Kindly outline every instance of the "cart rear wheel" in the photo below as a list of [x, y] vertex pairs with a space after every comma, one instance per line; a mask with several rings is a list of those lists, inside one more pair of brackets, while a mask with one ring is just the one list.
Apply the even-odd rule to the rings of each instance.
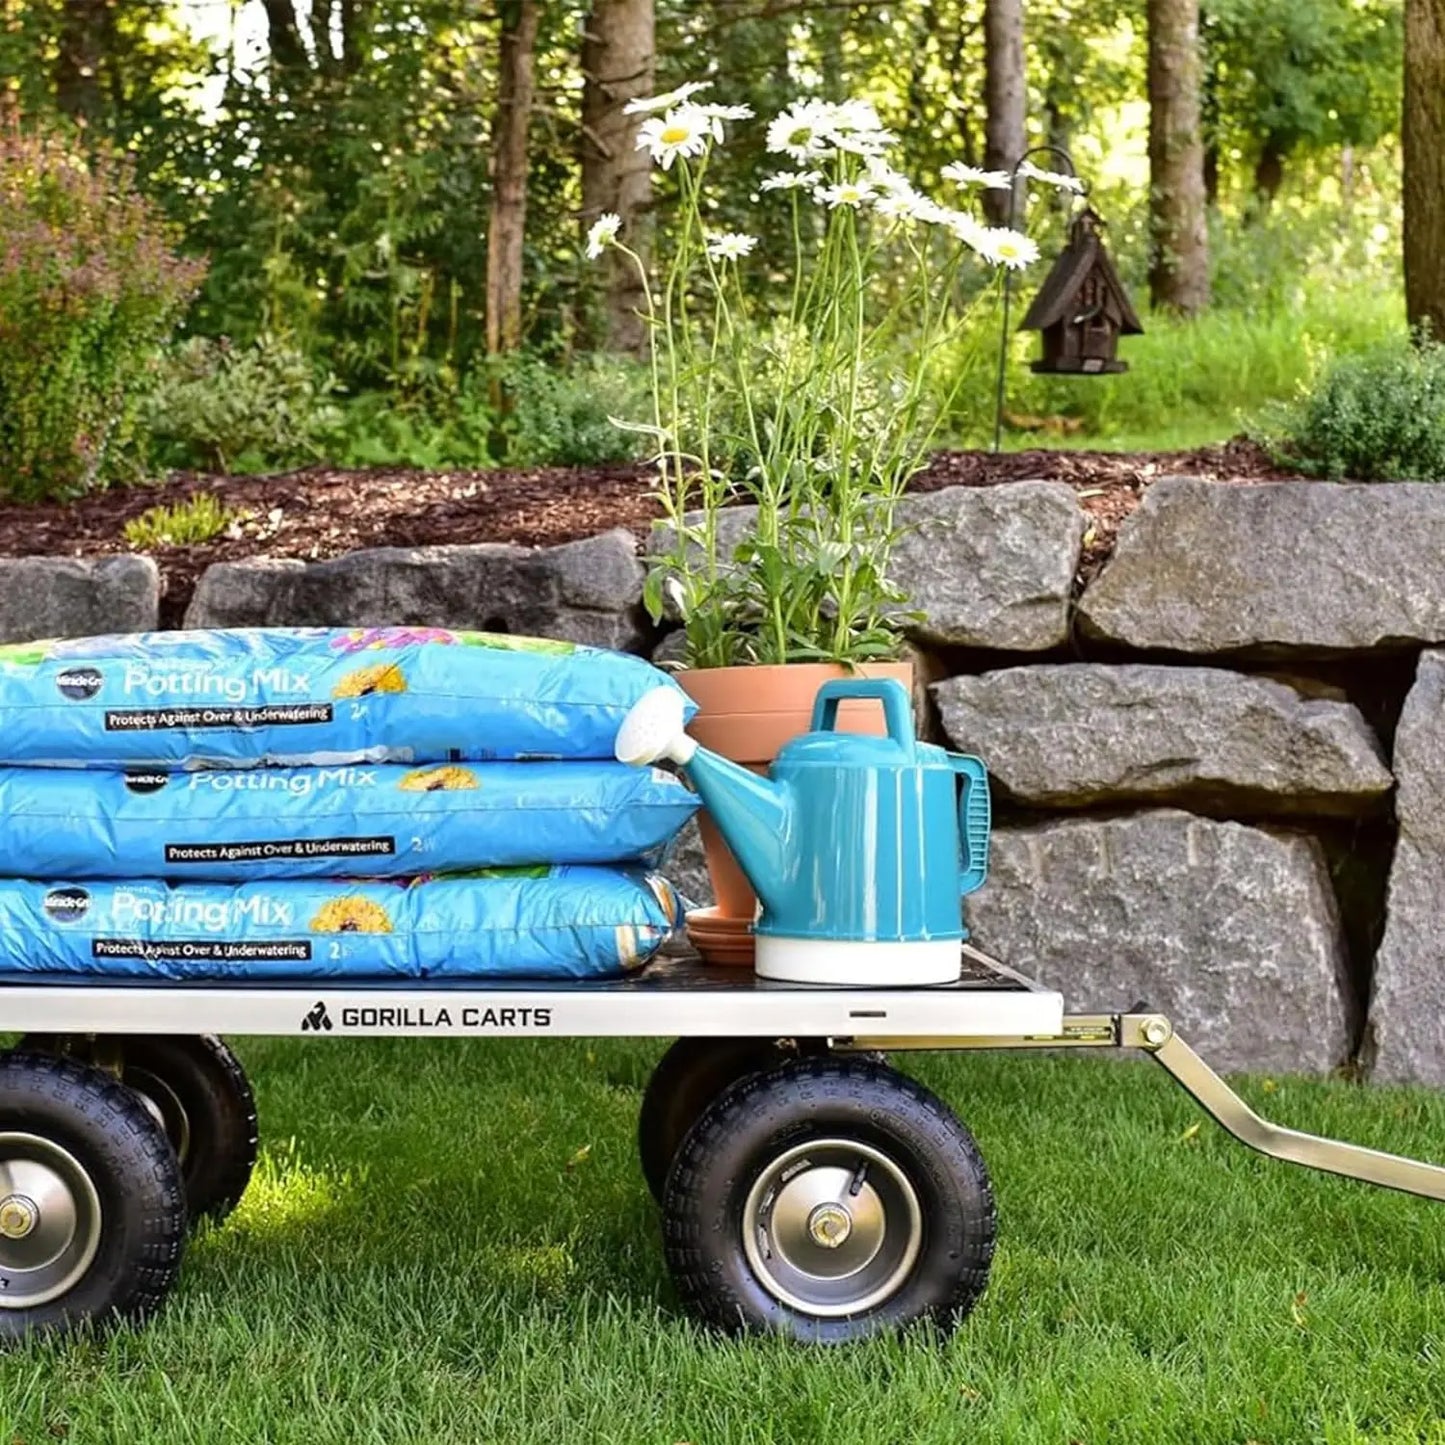
[[16, 1052], [0, 1057], [0, 1344], [51, 1331], [145, 1316], [161, 1304], [178, 1273], [185, 1235], [186, 1210], [178, 1163], [164, 1131], [136, 1095], [103, 1071], [67, 1058]]
[[667, 1174], [683, 1138], [708, 1105], [739, 1079], [774, 1068], [789, 1057], [777, 1042], [761, 1038], [679, 1038], [662, 1055], [644, 1091], [638, 1122], [638, 1146], [643, 1176], [655, 1200], [662, 1202]]
[[682, 1143], [667, 1182], [663, 1208], [666, 1256], [684, 1303], [707, 1322], [731, 1331], [779, 1331], [801, 1339], [837, 1343], [895, 1329], [922, 1318], [948, 1330], [973, 1308], [986, 1284], [994, 1248], [997, 1217], [986, 1167], [968, 1130], [934, 1094], [887, 1067], [864, 1060], [802, 1059], [736, 1083], [703, 1112]]
[[179, 1035], [106, 1037], [94, 1040], [35, 1035], [21, 1041], [20, 1050], [63, 1054], [118, 1069], [121, 1082], [134, 1091], [165, 1130], [179, 1160], [191, 1219], [220, 1221], [230, 1214], [245, 1192], [258, 1154], [258, 1123], [254, 1095], [239, 1060], [220, 1037]]

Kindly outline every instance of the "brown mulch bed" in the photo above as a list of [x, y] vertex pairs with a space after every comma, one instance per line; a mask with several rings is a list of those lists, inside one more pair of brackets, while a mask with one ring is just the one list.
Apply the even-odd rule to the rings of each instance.
[[[205, 544], [152, 549], [164, 579], [167, 615], [179, 616], [201, 572], [213, 562], [263, 556], [319, 560], [360, 548], [448, 543], [507, 542], [530, 546], [554, 545], [620, 526], [644, 536], [657, 511], [641, 467], [597, 467], [425, 472], [402, 469], [339, 470], [320, 466], [278, 475], [234, 478], [182, 473], [159, 485], [111, 490], [64, 505], [0, 505], [0, 550], [9, 555], [93, 555], [133, 550], [124, 538], [124, 524], [153, 506], [172, 505], [208, 490], [241, 519], [227, 533]], [[918, 491], [1044, 478], [1072, 484], [1091, 519], [1082, 571], [1089, 576], [1106, 560], [1118, 527], [1154, 479], [1183, 473], [1223, 482], [1263, 482], [1287, 478], [1259, 447], [1238, 440], [1190, 452], [1136, 454], [1041, 449], [997, 455], [979, 451], [941, 452], [913, 484]]]

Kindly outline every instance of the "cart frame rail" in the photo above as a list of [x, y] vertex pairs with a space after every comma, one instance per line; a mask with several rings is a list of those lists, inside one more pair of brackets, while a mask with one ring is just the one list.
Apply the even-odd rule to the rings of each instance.
[[739, 970], [702, 968], [690, 959], [661, 960], [638, 977], [613, 983], [352, 984], [322, 980], [283, 984], [154, 984], [144, 980], [0, 981], [0, 1030], [78, 1036], [248, 1034], [328, 1037], [528, 1036], [726, 1037], [820, 1041], [840, 1053], [1006, 1049], [1137, 1049], [1149, 1055], [1221, 1126], [1239, 1142], [1273, 1159], [1431, 1199], [1445, 1200], [1445, 1167], [1275, 1125], [1254, 1111], [1177, 1033], [1167, 1017], [1153, 1011], [1064, 1015], [1062, 997], [970, 945], [963, 944], [963, 975], [956, 985], [912, 989], [850, 988], [771, 984]]
[[1060, 1033], [1006, 1039], [870, 1036], [835, 1042], [841, 1050], [896, 1051], [922, 1050], [1080, 1048], [1138, 1049], [1152, 1057], [1206, 1113], [1238, 1141], [1272, 1159], [1434, 1200], [1445, 1200], [1445, 1167], [1277, 1125], [1256, 1112], [1179, 1036], [1168, 1019], [1159, 1013], [1066, 1015]]

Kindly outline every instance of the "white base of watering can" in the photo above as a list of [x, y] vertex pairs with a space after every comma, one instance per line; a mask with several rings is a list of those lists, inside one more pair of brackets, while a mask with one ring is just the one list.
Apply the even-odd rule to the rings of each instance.
[[807, 937], [788, 937], [757, 933], [754, 971], [759, 977], [781, 982], [866, 987], [932, 986], [957, 982], [961, 972], [961, 943], [959, 939], [915, 941], [844, 941]]

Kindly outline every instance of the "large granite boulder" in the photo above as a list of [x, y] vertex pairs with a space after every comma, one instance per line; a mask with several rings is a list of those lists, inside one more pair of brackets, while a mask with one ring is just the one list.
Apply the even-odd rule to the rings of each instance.
[[63, 557], [0, 558], [0, 643], [152, 630], [158, 626], [160, 583], [156, 563], [149, 557], [125, 555], [92, 560]]
[[[909, 636], [922, 643], [1019, 652], [1042, 651], [1063, 644], [1068, 638], [1070, 596], [1086, 521], [1069, 486], [1039, 480], [978, 488], [959, 487], [906, 496], [897, 507], [896, 520], [901, 529], [890, 574], [922, 618], [908, 627]], [[756, 507], [727, 508], [718, 518], [719, 546], [726, 552], [755, 526]], [[648, 550], [655, 554], [669, 546], [670, 528], [659, 523]]]
[[494, 544], [367, 549], [313, 564], [263, 559], [214, 565], [202, 576], [186, 616], [187, 627], [316, 625], [323, 626], [408, 624], [466, 628], [553, 637], [597, 646], [628, 649], [643, 642], [644, 620], [639, 612], [643, 573], [632, 534], [620, 529], [598, 536], [542, 550]]
[[1396, 810], [1399, 828], [1388, 885], [1385, 932], [1376, 956], [1364, 1054], [1377, 1079], [1412, 1080], [1445, 1086], [1445, 652], [1428, 652], [1422, 655], [1395, 734], [1393, 764], [1397, 779]]
[[1037, 806], [1075, 807], [1126, 802], [1172, 802], [1206, 810], [1263, 813], [1357, 814], [1379, 806], [1393, 783], [1378, 742], [1357, 709], [1347, 702], [1306, 697], [1281, 682], [1217, 668], [1084, 664], [1024, 666], [943, 681], [933, 687], [945, 731], [956, 748], [981, 755], [1006, 797]]
[[1078, 1012], [1126, 1010], [1139, 1003], [1170, 1016], [1184, 1037], [1218, 1069], [1324, 1073], [1345, 1061], [1351, 1052], [1353, 1014], [1345, 946], [1324, 855], [1309, 836], [1203, 819], [1169, 809], [1121, 817], [1069, 819], [997, 830], [990, 880], [967, 900], [966, 912], [976, 946], [1063, 992], [1068, 1010]]
[[1445, 490], [1434, 484], [1352, 485], [1312, 482], [1239, 485], [1169, 477], [1154, 484], [1121, 529], [1114, 556], [1080, 599], [1078, 620], [1085, 636], [1136, 648], [1197, 654], [1226, 653], [1255, 656], [1328, 655], [1445, 641]]
[[1025, 652], [1046, 650], [1066, 642], [1069, 629], [1069, 601], [1086, 522], [1071, 488], [1061, 483], [1027, 481], [983, 488], [954, 488], [908, 497], [899, 509], [903, 530], [890, 573], [923, 617], [911, 634], [924, 643]]

